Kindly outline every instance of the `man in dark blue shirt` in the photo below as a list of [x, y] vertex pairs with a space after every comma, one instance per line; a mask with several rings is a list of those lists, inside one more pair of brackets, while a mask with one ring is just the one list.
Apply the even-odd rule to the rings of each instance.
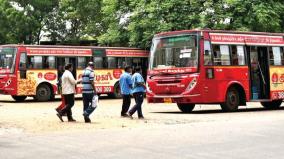
[[121, 112], [121, 116], [124, 117], [128, 117], [127, 113], [131, 103], [131, 95], [132, 81], [131, 79], [132, 67], [128, 66], [126, 68], [125, 66], [125, 71], [120, 77], [120, 78], [119, 82], [122, 96], [123, 100], [122, 108]]

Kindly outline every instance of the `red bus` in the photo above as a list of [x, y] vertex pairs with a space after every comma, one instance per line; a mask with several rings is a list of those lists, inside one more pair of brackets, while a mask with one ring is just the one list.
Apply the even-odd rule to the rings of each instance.
[[[89, 61], [94, 61], [95, 65], [95, 73], [96, 79], [95, 83], [97, 92], [100, 94], [107, 94], [115, 98], [120, 98], [119, 78], [123, 71], [123, 68], [127, 65], [144, 67], [144, 76], [146, 76], [149, 52], [147, 51], [135, 48], [110, 47], [66, 46], [44, 46], [22, 45], [4, 45], [0, 47], [0, 94], [10, 95], [17, 101], [21, 101], [25, 100], [27, 96], [32, 96], [38, 101], [47, 101], [53, 99], [58, 92], [57, 87], [57, 81], [66, 63], [72, 63], [75, 69], [74, 69], [73, 74], [76, 79], [80, 79], [84, 69]], [[82, 85], [78, 84], [76, 88], [79, 95], [81, 92]]]
[[220, 104], [223, 111], [236, 111], [239, 106], [245, 106], [247, 102], [251, 101], [260, 102], [266, 108], [274, 109], [279, 108], [284, 97], [284, 34], [280, 33], [242, 32], [211, 30], [187, 30], [183, 31], [178, 31], [161, 33], [154, 36], [151, 51], [147, 81], [147, 99], [149, 103], [177, 103], [178, 108], [183, 112], [191, 112], [194, 108], [195, 104]]

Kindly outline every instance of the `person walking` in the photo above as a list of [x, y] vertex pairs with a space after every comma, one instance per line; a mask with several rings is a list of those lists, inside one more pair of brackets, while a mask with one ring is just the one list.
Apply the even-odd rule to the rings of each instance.
[[65, 71], [62, 76], [62, 93], [64, 97], [65, 103], [66, 104], [65, 106], [62, 110], [57, 113], [58, 118], [63, 122], [62, 116], [66, 113], [67, 114], [68, 122], [76, 122], [76, 120], [74, 120], [72, 116], [72, 112], [71, 108], [74, 106], [74, 102], [75, 86], [77, 82], [76, 81], [72, 73], [73, 69], [73, 67], [71, 63], [70, 63], [65, 66]]
[[131, 102], [131, 96], [132, 82], [131, 75], [132, 71], [132, 67], [130, 66], [126, 66], [125, 68], [125, 72], [120, 76], [119, 83], [122, 96], [123, 102], [122, 104], [121, 117], [128, 117], [127, 113], [129, 109]]
[[86, 123], [90, 123], [91, 121], [89, 117], [91, 113], [95, 110], [97, 105], [94, 105], [94, 104], [93, 100], [98, 100], [96, 99], [95, 99], [97, 94], [96, 95], [96, 91], [94, 83], [94, 64], [93, 62], [89, 62], [87, 67], [84, 71], [82, 78], [82, 82], [83, 88], [82, 87], [83, 101], [83, 113], [84, 119]]
[[137, 111], [139, 120], [140, 119], [144, 119], [144, 117], [142, 111], [142, 106], [144, 98], [144, 94], [146, 91], [145, 81], [144, 80], [142, 76], [142, 69], [139, 67], [137, 67], [136, 66], [134, 75], [132, 76], [133, 88], [132, 90], [133, 96], [135, 100], [136, 104], [132, 107], [128, 113], [128, 114], [132, 119], [132, 115]]
[[63, 109], [65, 108], [65, 102], [64, 97], [62, 93], [62, 80], [61, 78], [64, 72], [63, 66], [59, 66], [58, 73], [58, 80], [57, 82], [58, 94], [62, 95], [61, 96], [61, 104], [56, 108], [55, 109], [58, 113]]

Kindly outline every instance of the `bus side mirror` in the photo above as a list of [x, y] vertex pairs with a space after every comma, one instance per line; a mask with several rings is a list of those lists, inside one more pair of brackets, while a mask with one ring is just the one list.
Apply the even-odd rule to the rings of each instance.
[[213, 79], [214, 77], [214, 69], [212, 68], [207, 68], [206, 71], [206, 78], [209, 79]]

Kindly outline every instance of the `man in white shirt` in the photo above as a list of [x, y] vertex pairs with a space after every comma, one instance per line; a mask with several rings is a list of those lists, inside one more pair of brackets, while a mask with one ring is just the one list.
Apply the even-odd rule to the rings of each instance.
[[65, 71], [62, 76], [62, 93], [64, 97], [66, 106], [65, 107], [65, 108], [60, 111], [59, 112], [57, 115], [62, 122], [64, 122], [62, 118], [63, 114], [67, 113], [68, 122], [74, 122], [77, 120], [74, 120], [72, 116], [72, 112], [71, 108], [74, 106], [74, 102], [75, 86], [77, 83], [77, 82], [74, 77], [72, 73], [73, 69], [73, 68], [72, 64], [67, 64], [65, 67]]

